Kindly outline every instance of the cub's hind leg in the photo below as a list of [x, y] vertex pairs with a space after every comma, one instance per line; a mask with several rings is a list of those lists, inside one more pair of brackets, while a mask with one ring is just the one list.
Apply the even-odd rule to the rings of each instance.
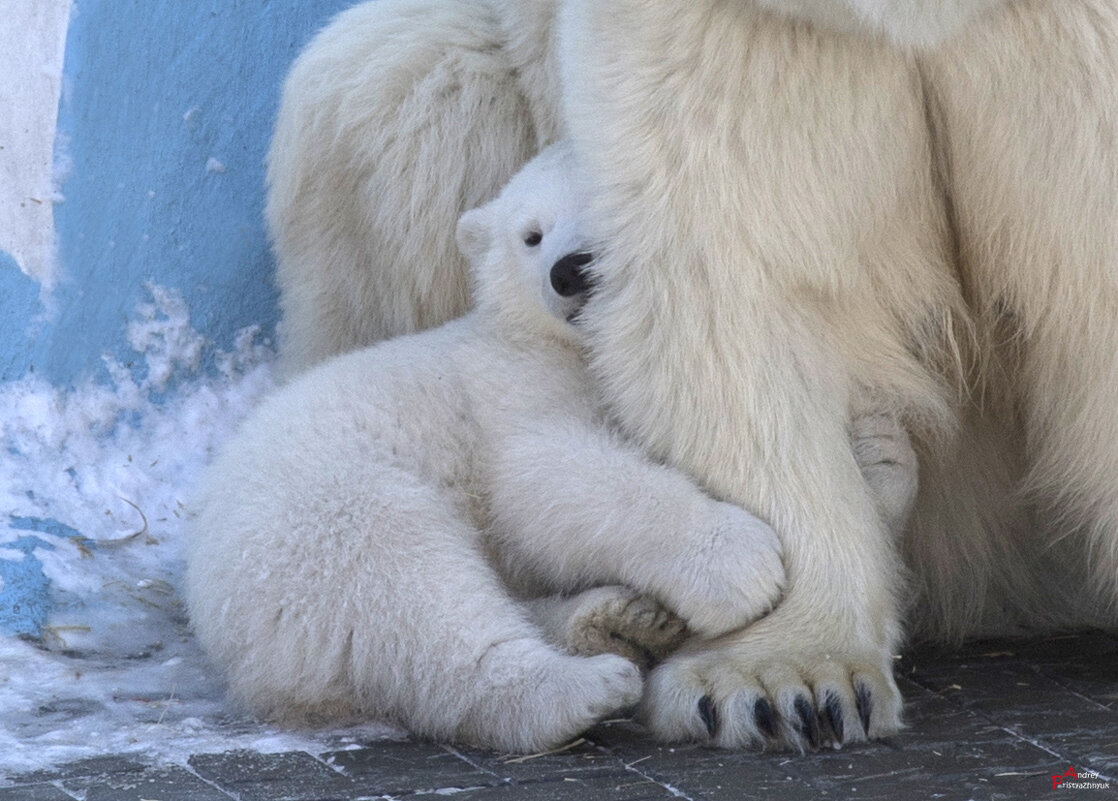
[[[389, 571], [398, 592], [382, 600], [398, 619], [376, 622], [382, 647], [354, 654], [353, 669], [358, 689], [367, 692], [376, 687], [394, 702], [388, 712], [420, 735], [527, 753], [559, 745], [606, 716], [635, 704], [643, 687], [639, 669], [631, 661], [610, 653], [589, 657], [570, 655], [549, 643], [482, 554], [477, 530], [452, 510], [427, 502], [418, 504], [416, 514], [396, 516], [392, 522], [398, 546], [381, 569]], [[359, 615], [362, 621], [377, 621], [376, 615]]]
[[[450, 498], [420, 478], [395, 467], [332, 456], [317, 463], [334, 466], [289, 478], [304, 465], [262, 460], [250, 440], [225, 455], [200, 501], [188, 572], [187, 591], [194, 627], [203, 645], [228, 677], [231, 693], [260, 716], [298, 725], [369, 719], [390, 720], [422, 736], [514, 751], [531, 751], [561, 743], [606, 715], [635, 703], [642, 689], [638, 667], [620, 656], [573, 657], [548, 643], [483, 555], [478, 531]], [[266, 435], [272, 429], [262, 424], [255, 433]]]

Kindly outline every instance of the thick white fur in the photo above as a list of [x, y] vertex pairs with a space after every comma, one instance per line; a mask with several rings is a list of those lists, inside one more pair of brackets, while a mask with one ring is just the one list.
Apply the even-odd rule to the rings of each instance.
[[[460, 214], [492, 195], [525, 160], [562, 133], [554, 0], [373, 0], [341, 13], [297, 59], [287, 79], [269, 157], [267, 218], [277, 260], [283, 319], [280, 335], [283, 374], [292, 375], [325, 358], [393, 335], [432, 327], [462, 314], [469, 306], [465, 263], [449, 236], [431, 233], [451, 231]], [[929, 44], [948, 36], [969, 19], [1003, 0], [759, 0], [782, 14], [865, 35], [885, 34], [900, 42]], [[438, 274], [414, 265], [439, 265]]]
[[[1118, 194], [1118, 7], [1114, 0], [703, 0], [676, 2], [567, 0], [552, 34], [553, 4], [490, 0], [454, 17], [453, 27], [413, 26], [408, 34], [451, 57], [479, 31], [496, 31], [488, 56], [515, 78], [478, 87], [509, 114], [467, 116], [452, 102], [424, 108], [425, 126], [454, 125], [449, 144], [423, 139], [397, 123], [398, 103], [342, 108], [323, 130], [367, 127], [368, 141], [423, 143], [440, 176], [372, 195], [307, 187], [284, 200], [290, 215], [321, 203], [318, 221], [303, 231], [308, 254], [341, 230], [359, 233], [361, 253], [434, 246], [431, 231], [409, 227], [411, 208], [453, 206], [445, 186], [487, 187], [511, 167], [501, 159], [465, 161], [456, 143], [476, 134], [530, 148], [565, 126], [595, 178], [594, 219], [609, 246], [598, 263], [602, 284], [585, 314], [603, 392], [629, 434], [719, 495], [761, 512], [784, 538], [790, 585], [780, 610], [742, 634], [690, 647], [652, 675], [643, 711], [659, 736], [708, 738], [699, 700], [711, 698], [721, 723], [713, 739], [724, 746], [769, 741], [756, 713], [762, 701], [775, 707], [785, 743], [809, 741], [795, 704], [804, 695], [856, 735], [859, 685], [871, 736], [897, 729], [900, 709], [890, 671], [903, 613], [918, 634], [950, 638], [1087, 624], [1114, 626], [1118, 555], [1118, 298], [1114, 263]], [[330, 84], [361, 85], [360, 65], [339, 52], [336, 75], [307, 92], [314, 68], [292, 74], [273, 150], [273, 198], [288, 174], [343, 169], [387, 179], [382, 149], [317, 149], [324, 136], [306, 136], [284, 121], [335, 96]], [[873, 499], [855, 461], [889, 437], [849, 447], [861, 413], [877, 408], [901, 416], [919, 444], [920, 494], [904, 538], [888, 536], [897, 513]], [[350, 294], [354, 308], [323, 298], [307, 313], [319, 324], [371, 315], [390, 331], [397, 316], [448, 312], [459, 273], [416, 272], [416, 263], [387, 257], [372, 270], [366, 295]], [[403, 3], [378, 0], [361, 8], [384, 19], [333, 24], [380, 54], [376, 85], [417, 88], [456, 67], [448, 60], [430, 72], [410, 70], [412, 45], [391, 32]], [[284, 221], [273, 215], [284, 297], [298, 281], [326, 280], [338, 263], [327, 259], [297, 264], [284, 254]], [[404, 278], [435, 288], [427, 300], [387, 288]], [[412, 0], [430, 18], [450, 19], [450, 1]], [[378, 216], [379, 228], [345, 228], [352, 213]], [[327, 56], [331, 42], [324, 33], [300, 63]], [[563, 111], [554, 108], [557, 64]], [[299, 358], [294, 323], [286, 347]], [[531, 59], [527, 41], [549, 43]]]
[[824, 28], [855, 35], [881, 35], [898, 44], [929, 47], [943, 41], [977, 15], [1008, 0], [759, 0], [759, 4], [793, 19], [808, 20]]
[[289, 376], [327, 357], [394, 335], [432, 327], [464, 313], [469, 301], [466, 265], [451, 236], [460, 214], [494, 196], [518, 167], [556, 135], [557, 72], [547, 56], [554, 33], [549, 0], [516, 0], [500, 15], [484, 0], [379, 0], [344, 11], [296, 61], [287, 80], [269, 156], [267, 217], [275, 248], [283, 318], [280, 333], [284, 373]]
[[[981, 349], [964, 441], [955, 451], [935, 455], [985, 491], [976, 497], [953, 490], [944, 499], [925, 499], [906, 544], [912, 563], [922, 565], [917, 597], [920, 627], [957, 635], [1087, 625], [1118, 626], [1118, 346], [1118, 4], [1111, 0], [1016, 0], [919, 59], [956, 244], [957, 261]], [[978, 506], [971, 521], [946, 508], [953, 499]]]
[[668, 661], [652, 675], [644, 715], [661, 735], [674, 739], [704, 735], [698, 701], [707, 695], [725, 712], [718, 740], [727, 744], [760, 739], [752, 710], [767, 696], [792, 743], [806, 733], [795, 703], [802, 697], [821, 710], [830, 702], [848, 737], [863, 728], [856, 713], [858, 690], [872, 697], [868, 735], [896, 730], [901, 704], [892, 679], [892, 657], [900, 641], [900, 561], [851, 451], [847, 426], [867, 396], [902, 414], [924, 442], [949, 435], [953, 412], [950, 386], [927, 365], [950, 365], [951, 317], [962, 309], [948, 260], [947, 228], [936, 206], [933, 167], [915, 69], [888, 45], [797, 27], [748, 3], [681, 2], [670, 16], [654, 13], [640, 0], [570, 1], [564, 8], [567, 125], [597, 182], [593, 215], [610, 242], [600, 259], [601, 286], [584, 313], [593, 330], [594, 367], [623, 425], [660, 457], [690, 472], [717, 494], [756, 508], [782, 534], [789, 571], [790, 588], [777, 611], [744, 632], [712, 647], [704, 643]]
[[[623, 425], [656, 454], [687, 470], [715, 492], [761, 512], [784, 538], [790, 585], [781, 607], [746, 632], [669, 660], [651, 678], [644, 713], [663, 736], [701, 735], [697, 701], [711, 695], [727, 721], [715, 738], [726, 745], [759, 740], [744, 711], [770, 697], [796, 742], [794, 697], [808, 695], [821, 711], [837, 695], [851, 731], [850, 693], [869, 688], [868, 735], [895, 730], [900, 706], [889, 676], [901, 615], [895, 545], [875, 521], [841, 432], [866, 394], [900, 413], [922, 444], [921, 499], [902, 549], [916, 575], [913, 620], [932, 634], [1000, 633], [1072, 623], [1116, 622], [1102, 612], [1118, 575], [1118, 515], [1115, 508], [1118, 297], [1114, 270], [1118, 13], [1113, 1], [1017, 2], [985, 14], [929, 55], [794, 26], [743, 3], [693, 2], [664, 21], [640, 2], [569, 0], [563, 24], [567, 124], [598, 183], [594, 215], [611, 246], [599, 261], [604, 280], [585, 317], [594, 330], [595, 368]], [[685, 279], [699, 290], [663, 309], [664, 289]], [[1100, 596], [1083, 579], [1092, 564], [1109, 588]], [[971, 351], [977, 355], [970, 377], [951, 368]]]
[[[565, 306], [578, 300], [553, 298], [548, 273], [559, 257], [585, 246], [574, 222], [585, 205], [572, 180], [569, 150], [551, 148], [526, 167], [495, 201], [462, 217], [458, 237], [476, 270], [476, 311], [434, 331], [399, 338], [325, 363], [282, 389], [257, 410], [205, 476], [189, 551], [188, 600], [194, 627], [207, 650], [228, 675], [232, 692], [257, 713], [289, 721], [375, 716], [395, 720], [418, 734], [519, 751], [551, 746], [639, 699], [642, 683], [637, 666], [618, 655], [572, 656], [551, 644], [508, 585], [532, 595], [567, 593], [603, 585], [626, 585], [630, 592], [607, 588], [536, 615], [563, 642], [595, 628], [588, 615], [630, 616], [653, 632], [670, 623], [652, 600], [636, 605], [633, 590], [661, 601], [694, 632], [711, 637], [742, 627], [769, 610], [779, 597], [784, 576], [776, 534], [740, 507], [710, 499], [679, 473], [648, 461], [606, 427]], [[541, 245], [524, 244], [529, 231], [543, 233]]]

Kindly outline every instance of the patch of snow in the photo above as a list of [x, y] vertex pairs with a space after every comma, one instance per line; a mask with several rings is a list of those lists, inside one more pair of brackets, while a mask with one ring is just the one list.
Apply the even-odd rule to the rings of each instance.
[[[187, 306], [180, 294], [149, 283], [146, 288], [152, 294], [153, 302], [140, 304], [133, 320], [127, 325], [126, 338], [131, 348], [144, 356], [148, 368], [147, 385], [162, 393], [173, 376], [194, 373], [199, 367], [206, 339], [191, 327]], [[114, 375], [118, 386], [127, 380], [122, 376]], [[120, 365], [110, 364], [110, 372], [118, 369]]]
[[218, 446], [272, 384], [272, 351], [254, 327], [241, 332], [230, 351], [218, 353], [213, 372], [199, 369], [203, 337], [191, 327], [188, 311], [179, 293], [151, 285], [152, 302], [141, 305], [126, 334], [148, 369], [136, 371], [107, 358], [111, 384], [88, 383], [67, 392], [32, 376], [0, 385], [0, 510], [0, 557], [12, 565], [31, 565], [50, 582], [49, 610], [38, 637], [0, 635], [0, 778], [104, 754], [131, 754], [160, 763], [183, 763], [191, 754], [241, 748], [270, 752], [293, 750], [322, 751], [341, 745], [342, 738], [375, 739], [400, 732], [380, 725], [326, 732], [285, 732], [253, 721], [228, 705], [222, 685], [191, 636], [180, 593], [191, 486]]

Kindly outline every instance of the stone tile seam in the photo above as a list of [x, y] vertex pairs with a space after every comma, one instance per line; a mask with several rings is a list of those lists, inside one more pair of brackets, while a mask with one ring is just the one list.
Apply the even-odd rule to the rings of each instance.
[[[211, 787], [221, 794], [235, 801], [240, 801], [240, 795], [219, 785], [215, 782], [201, 775], [188, 764], [169, 763], [165, 765], [153, 764], [144, 766], [140, 773], [146, 773], [153, 770], [163, 770], [173, 767], [180, 768], [201, 782]], [[74, 794], [80, 791], [72, 791], [65, 786], [66, 781], [80, 781], [87, 780], [91, 777], [72, 777], [64, 779], [59, 779], [47, 782], [49, 784], [77, 801], [82, 801], [84, 793], [80, 795]], [[94, 784], [89, 786], [98, 786]]]
[[220, 793], [236, 801], [240, 801], [240, 795], [219, 785], [215, 782], [200, 774], [188, 763], [180, 765], [185, 771], [206, 784], [212, 787]]
[[[1074, 757], [1048, 744], [1041, 738], [1031, 737], [1006, 725], [980, 706], [956, 700], [929, 687], [912, 676], [907, 676], [908, 681], [935, 695], [956, 708], [977, 715], [988, 722], [996, 729], [1005, 732], [1015, 738], [1071, 764], [1075, 761]], [[1100, 777], [1108, 781], [1118, 781], [1113, 777], [1104, 775], [1100, 773]]]
[[442, 744], [440, 747], [446, 752], [454, 756], [474, 769], [483, 773], [491, 776], [500, 782], [500, 785], [509, 785], [512, 783], [506, 778], [501, 776], [478, 762], [471, 759], [466, 755], [462, 753], [452, 746], [447, 744]]
[[332, 763], [324, 759], [322, 755], [333, 752], [324, 750], [320, 755], [309, 751], [300, 751], [299, 753], [304, 753], [316, 762], [320, 763], [333, 772], [351, 780], [355, 779], [342, 767]]
[[47, 784], [54, 787], [77, 801], [80, 801], [80, 797], [76, 795], [66, 788], [63, 783], [63, 780], [59, 779], [60, 780], [48, 781]]
[[[1009, 726], [999, 725], [1000, 729], [1019, 739], [1051, 754], [1071, 764], [1078, 760], [1076, 758], [1070, 757], [1065, 753], [1061, 753], [1046, 745], [1042, 740], [1033, 738], [1020, 732]], [[1098, 772], [1099, 778], [1109, 782], [1118, 782], [1118, 777]]]
[[1047, 672], [1039, 665], [1030, 665], [1029, 667], [1038, 675], [1050, 681], [1063, 689], [1064, 691], [1101, 709], [1110, 712], [1115, 712], [1113, 708], [1095, 699], [1081, 693], [1070, 686], [1067, 680], [1058, 675], [1054, 675]]
[[626, 763], [624, 759], [613, 753], [612, 749], [591, 739], [590, 742], [596, 750], [611, 758], [615, 762], [615, 766], [620, 768], [627, 772], [632, 773], [654, 784], [663, 788], [673, 795], [673, 797], [684, 799], [684, 801], [701, 801], [701, 799], [693, 799], [675, 787], [663, 780], [658, 779], [636, 768], [636, 763]]
[[663, 788], [677, 798], [683, 799], [683, 801], [701, 801], [701, 799], [695, 799], [687, 795], [667, 782], [656, 778], [636, 768], [635, 766], [625, 765], [624, 768], [627, 772], [634, 774], [652, 783]]

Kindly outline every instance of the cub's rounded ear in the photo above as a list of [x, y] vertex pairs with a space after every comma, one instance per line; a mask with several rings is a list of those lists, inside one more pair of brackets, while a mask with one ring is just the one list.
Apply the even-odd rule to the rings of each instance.
[[467, 211], [460, 217], [457, 228], [456, 239], [460, 251], [472, 262], [481, 259], [491, 247], [491, 229], [489, 215], [485, 206]]

